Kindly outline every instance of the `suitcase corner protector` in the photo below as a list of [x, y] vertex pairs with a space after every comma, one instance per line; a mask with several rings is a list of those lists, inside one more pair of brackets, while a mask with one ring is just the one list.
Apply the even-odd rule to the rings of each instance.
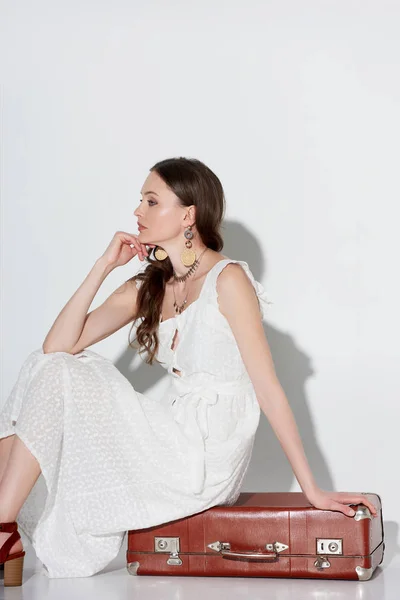
[[355, 570], [359, 579], [359, 581], [364, 581], [369, 580], [372, 576], [374, 570], [371, 566], [371, 568], [366, 568], [359, 566], [357, 566]]
[[134, 562], [128, 562], [127, 565], [127, 569], [130, 575], [135, 575], [135, 577], [138, 573], [138, 569], [140, 565], [140, 563], [136, 561]]

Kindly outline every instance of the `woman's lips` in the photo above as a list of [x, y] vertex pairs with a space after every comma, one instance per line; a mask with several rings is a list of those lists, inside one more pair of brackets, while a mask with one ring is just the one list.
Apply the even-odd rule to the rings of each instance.
[[146, 227], [139, 225], [138, 226], [139, 231], [146, 229], [148, 229]]

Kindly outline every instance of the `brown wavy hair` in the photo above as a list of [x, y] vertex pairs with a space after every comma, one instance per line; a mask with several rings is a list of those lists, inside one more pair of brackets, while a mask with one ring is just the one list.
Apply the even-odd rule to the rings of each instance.
[[[199, 160], [192, 158], [179, 157], [166, 159], [155, 164], [150, 170], [157, 173], [178, 198], [179, 205], [183, 207], [196, 206], [195, 224], [197, 232], [205, 246], [217, 252], [221, 251], [223, 247], [223, 239], [220, 232], [225, 211], [225, 197], [223, 188], [219, 179], [209, 167]], [[154, 252], [143, 258], [149, 263], [145, 269], [127, 281], [142, 281], [138, 290], [137, 305], [137, 315], [129, 332], [129, 336], [138, 319], [143, 319], [136, 330], [136, 344], [131, 344], [129, 338], [129, 346], [138, 350], [139, 354], [147, 352], [146, 362], [152, 365], [159, 348], [159, 341], [157, 333], [159, 324], [162, 304], [165, 292], [166, 282], [170, 280], [173, 274], [173, 267], [169, 257], [162, 261], [158, 261], [154, 256]]]

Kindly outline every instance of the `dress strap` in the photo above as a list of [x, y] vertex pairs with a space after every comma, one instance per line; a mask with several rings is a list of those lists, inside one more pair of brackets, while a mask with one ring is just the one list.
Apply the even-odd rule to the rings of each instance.
[[251, 271], [247, 262], [241, 260], [229, 259], [231, 258], [222, 260], [215, 264], [210, 273], [210, 279], [208, 282], [210, 289], [210, 295], [214, 303], [218, 306], [217, 280], [219, 275], [228, 263], [236, 263], [240, 264], [252, 283], [257, 295], [259, 301], [260, 311], [264, 319], [267, 315], [267, 306], [274, 303], [268, 300], [269, 298], [262, 284], [255, 279]]

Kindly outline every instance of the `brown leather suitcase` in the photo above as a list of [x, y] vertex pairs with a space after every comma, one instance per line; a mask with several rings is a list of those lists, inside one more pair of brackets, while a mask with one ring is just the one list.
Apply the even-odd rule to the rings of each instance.
[[376, 494], [367, 494], [368, 499], [378, 508], [378, 516], [374, 518], [367, 507], [362, 504], [354, 506], [356, 513], [354, 517], [349, 517], [340, 512], [317, 509], [310, 504], [302, 492], [270, 493], [241, 493], [235, 504], [230, 506], [218, 506], [185, 518], [146, 529], [128, 531], [127, 546], [127, 570], [133, 575], [223, 576], [305, 578], [363, 580], [370, 579], [375, 569], [383, 560], [384, 549], [382, 507], [381, 498]]

